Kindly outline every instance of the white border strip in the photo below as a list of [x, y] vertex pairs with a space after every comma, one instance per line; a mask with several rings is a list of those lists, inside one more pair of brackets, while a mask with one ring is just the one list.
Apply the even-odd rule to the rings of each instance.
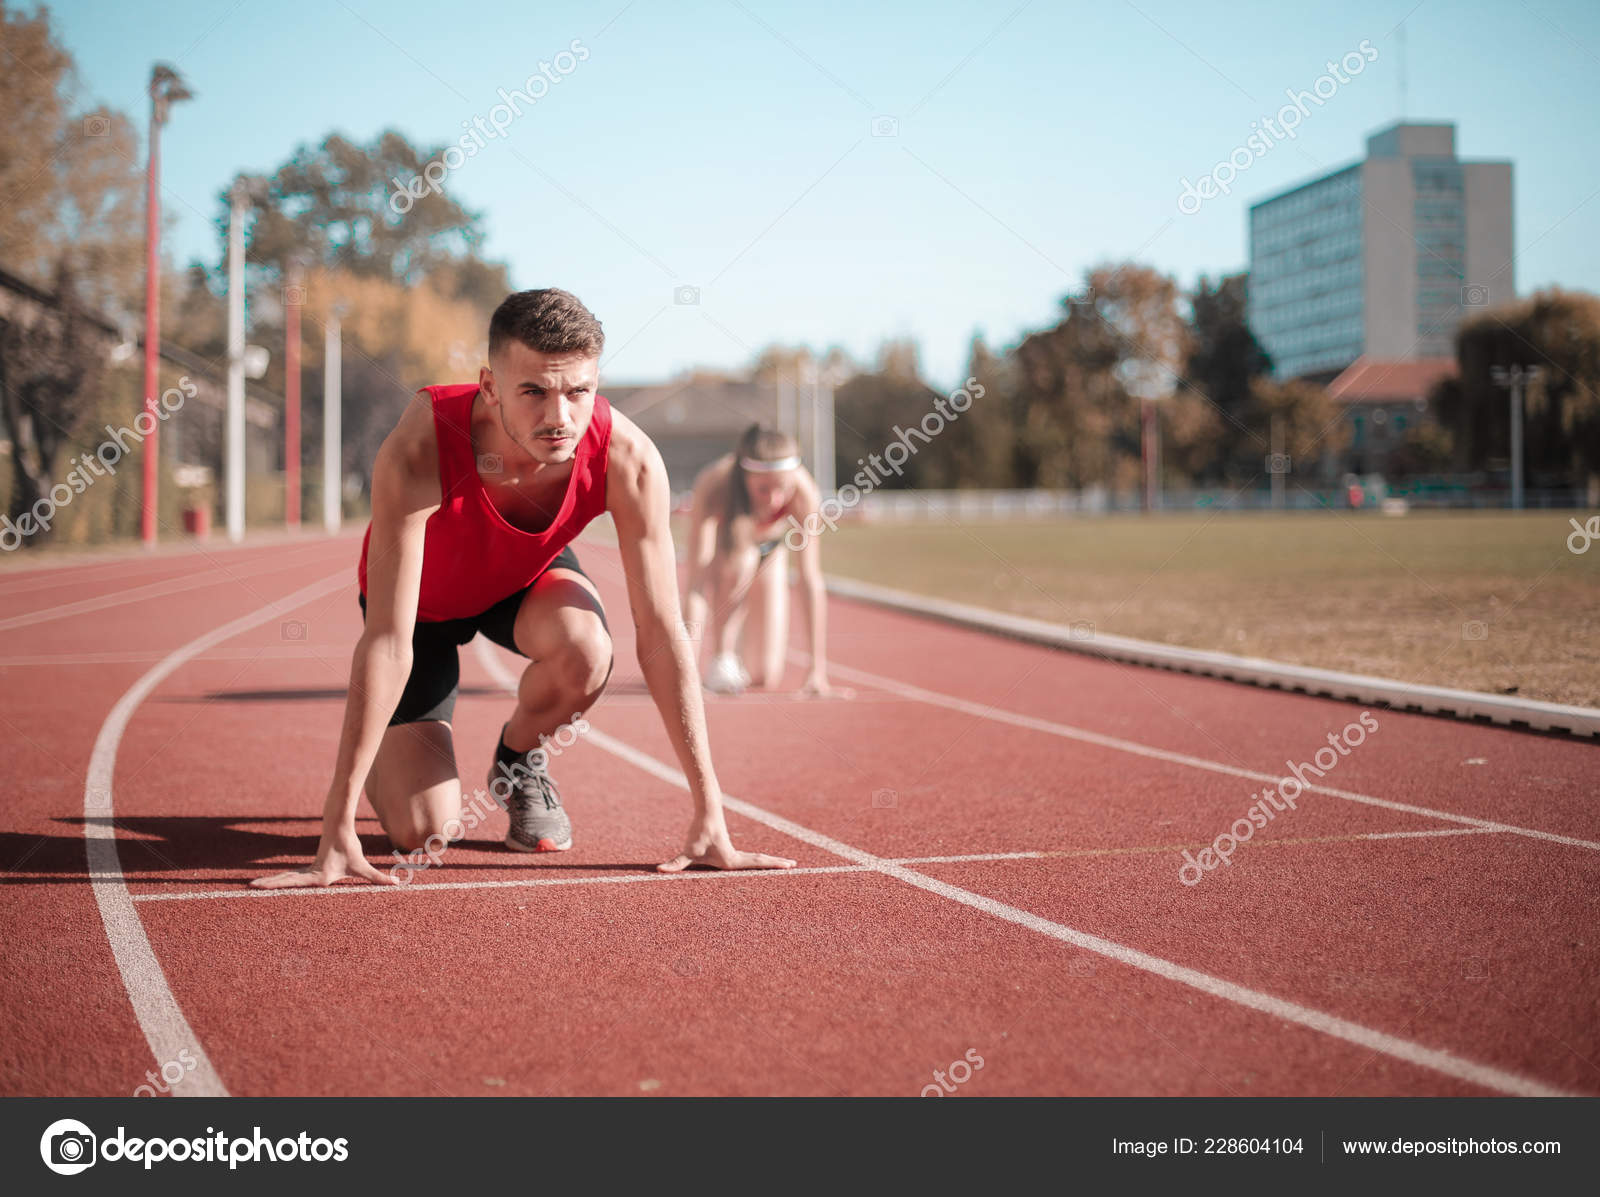
[[177, 1096], [228, 1097], [226, 1089], [174, 997], [138, 915], [121, 870], [114, 819], [113, 782], [119, 743], [136, 709], [154, 689], [183, 664], [217, 644], [351, 583], [349, 569], [343, 569], [251, 614], [238, 618], [173, 651], [144, 675], [116, 703], [100, 728], [89, 763], [84, 794], [84, 831], [91, 884], [105, 929], [135, 1015], [158, 1065], [180, 1059], [180, 1052], [188, 1051], [198, 1062], [172, 1091]]
[[1397, 681], [1363, 675], [1293, 665], [1265, 659], [1183, 648], [1099, 632], [1083, 639], [1066, 626], [946, 600], [926, 597], [853, 579], [828, 576], [828, 593], [1003, 636], [1107, 659], [1330, 698], [1468, 720], [1486, 719], [1500, 725], [1523, 724], [1537, 731], [1562, 731], [1584, 737], [1600, 737], [1600, 709], [1557, 704]]
[[[1571, 1096], [1535, 1080], [1434, 1049], [1242, 986], [1052, 921], [917, 872], [831, 838], [725, 793], [724, 807], [800, 841], [913, 886], [1070, 945], [1190, 987], [1227, 1001], [1483, 1088], [1518, 1096]], [[594, 728], [584, 739], [679, 789], [690, 789], [685, 776], [678, 770]], [[480, 635], [472, 643], [485, 669], [510, 693], [516, 693], [516, 681]]]

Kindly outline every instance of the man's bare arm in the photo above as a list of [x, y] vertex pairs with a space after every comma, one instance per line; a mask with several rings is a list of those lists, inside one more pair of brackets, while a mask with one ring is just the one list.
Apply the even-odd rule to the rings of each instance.
[[629, 420], [615, 415], [608, 475], [608, 506], [616, 526], [636, 635], [640, 666], [691, 790], [695, 811], [683, 853], [658, 867], [663, 871], [680, 871], [694, 864], [733, 869], [793, 867], [793, 860], [736, 850], [727, 833], [720, 790], [711, 762], [700, 688], [690, 645], [682, 621], [670, 524], [670, 495], [666, 469], [655, 446]]
[[364, 859], [355, 830], [355, 814], [365, 782], [378, 751], [388, 722], [400, 700], [412, 663], [412, 636], [419, 602], [426, 520], [441, 503], [436, 449], [429, 396], [420, 394], [379, 449], [374, 465], [372, 526], [367, 558], [367, 608], [365, 628], [355, 647], [334, 777], [325, 799], [322, 836], [317, 856], [309, 868], [259, 879], [252, 884], [264, 888], [328, 885], [346, 875], [379, 882], [392, 882], [394, 878], [375, 869]]

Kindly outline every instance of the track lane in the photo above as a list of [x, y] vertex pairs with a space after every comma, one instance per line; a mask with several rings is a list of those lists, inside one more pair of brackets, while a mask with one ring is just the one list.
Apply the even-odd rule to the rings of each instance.
[[[183, 670], [164, 684], [160, 695], [153, 696], [154, 705], [146, 704], [134, 725], [135, 738], [130, 743], [130, 748], [137, 746], [137, 756], [128, 758], [142, 775], [136, 786], [145, 786], [146, 778], [162, 784], [151, 784], [148, 790], [141, 790], [141, 801], [151, 803], [148, 815], [143, 811], [137, 812], [136, 817], [162, 819], [161, 804], [165, 803], [170, 807], [175, 791], [169, 780], [174, 777], [187, 779], [194, 774], [196, 793], [185, 796], [185, 803], [214, 803], [219, 793], [227, 793], [230, 780], [225, 770], [209, 781], [203, 777], [204, 761], [197, 761], [192, 750], [186, 755], [185, 750], [193, 747], [185, 738], [186, 733], [173, 736], [175, 724], [165, 722], [166, 715], [152, 716], [156, 708], [197, 706], [206, 713], [201, 722], [193, 725], [196, 743], [203, 741], [205, 732], [215, 720], [225, 739], [236, 735], [245, 743], [257, 743], [263, 731], [262, 717], [267, 716], [277, 722], [276, 716], [283, 711], [285, 704], [273, 698], [273, 692], [296, 688], [314, 691], [324, 688], [307, 681], [307, 672], [313, 670], [320, 674], [326, 672], [326, 665], [311, 659], [301, 659], [297, 664], [286, 657], [279, 659], [262, 657], [263, 664], [244, 676], [232, 689], [256, 692], [257, 698], [204, 701], [204, 694], [219, 693], [229, 688], [226, 678], [216, 680], [202, 679], [199, 672], [209, 669], [226, 670], [230, 664], [244, 664], [236, 659], [233, 663], [196, 660], [184, 666]], [[1257, 1067], [1248, 1078], [1242, 1073], [1227, 1071], [1217, 1075], [1209, 1060], [1192, 1061], [1151, 1072], [1135, 1070], [1119, 1075], [1111, 1061], [1106, 1061], [1107, 1067], [1093, 1073], [1104, 1091], [1134, 1092], [1145, 1091], [1166, 1091], [1164, 1087], [1178, 1086], [1174, 1091], [1257, 1092], [1264, 1077], [1276, 1076], [1270, 1062], [1271, 1052], [1265, 1052], [1261, 1059], [1252, 1061]], [[205, 954], [193, 951], [215, 942], [213, 919], [221, 916], [208, 913], [203, 920], [191, 920], [186, 932], [182, 923], [170, 924], [166, 921], [172, 911], [163, 909], [158, 916], [156, 906], [193, 910], [193, 905], [188, 903], [144, 903], [139, 912], [149, 926], [161, 925], [164, 934], [172, 933], [172, 946], [176, 957], [188, 964], [192, 958], [196, 971], [193, 977], [180, 975], [174, 970], [174, 988], [184, 1009], [188, 1011], [195, 1002], [204, 1006], [216, 1000], [207, 987], [208, 981], [217, 980], [212, 967], [204, 966]], [[641, 839], [637, 841], [639, 858], [634, 864], [645, 865], [653, 854], [648, 846], [664, 838], [670, 839], [681, 832], [681, 823], [686, 811], [681, 805], [681, 795], [675, 799], [662, 798], [659, 814], [654, 805], [628, 798], [625, 793], [619, 792], [600, 803], [584, 814], [581, 827], [611, 827], [617, 823], [626, 824], [641, 820], [649, 825]], [[713, 721], [725, 724], [727, 729], [742, 729], [749, 713], [760, 708], [772, 725], [786, 730], [792, 739], [799, 726], [831, 709], [829, 704], [787, 704], [770, 702], [766, 703], [736, 703], [712, 704]], [[470, 696], [463, 699], [462, 711], [467, 720], [463, 727], [463, 763], [470, 777], [480, 770], [466, 758], [485, 759], [504, 706], [485, 697]], [[625, 1010], [599, 1002], [589, 1011], [602, 1022], [613, 1019], [601, 1036], [614, 1047], [595, 1046], [592, 1063], [596, 1064], [616, 1053], [618, 1062], [625, 1061], [630, 1041], [635, 1049], [649, 1052], [649, 1043], [640, 1048], [640, 1034], [628, 1035], [627, 1028], [632, 1027], [637, 1033], [651, 1030], [652, 1020], [647, 1017], [637, 1017]], [[560, 892], [564, 900], [580, 904], [570, 908], [578, 910], [588, 909], [583, 904], [597, 901], [596, 892], [604, 889], [608, 895], [601, 904], [618, 911], [628, 908], [609, 904], [628, 900], [622, 895], [610, 891], [646, 891], [650, 893], [673, 894], [671, 898], [649, 898], [652, 915], [658, 906], [665, 909], [690, 901], [685, 891], [670, 891], [664, 886], [605, 885], [572, 887]], [[730, 773], [734, 770], [760, 767], [762, 763], [761, 747], [764, 742], [760, 735], [744, 730], [735, 730], [717, 740], [719, 767]], [[313, 626], [326, 628], [326, 635], [319, 635], [319, 643], [335, 644], [339, 642], [339, 633], [348, 625], [348, 635], [351, 640], [359, 626], [359, 617], [355, 615], [353, 604], [353, 586], [349, 595], [331, 595], [316, 615]], [[888, 726], [905, 726], [906, 715], [915, 710], [909, 722], [920, 732], [928, 721], [928, 713], [914, 704], [899, 704], [880, 694], [863, 695], [864, 700], [850, 708], [835, 705], [832, 710], [849, 709], [857, 712], [870, 711], [872, 720], [889, 720]], [[202, 878], [198, 874], [204, 873], [212, 876], [229, 871], [189, 867], [201, 863], [200, 858], [179, 858], [176, 863], [183, 867], [165, 870], [152, 868], [147, 874], [149, 882], [135, 882], [130, 889], [142, 886], [151, 893], [161, 889], [193, 888]], [[525, 875], [529, 867], [519, 862], [511, 866], [495, 859], [492, 842], [486, 839], [475, 847], [465, 848], [439, 871], [439, 875], [465, 868], [476, 860], [485, 860], [488, 865], [483, 874], [487, 876], [515, 876], [518, 871]], [[1379, 1086], [1376, 1091], [1381, 1091], [1384, 1084], [1394, 1085], [1390, 1091], [1422, 1092], [1439, 1091], [1440, 1079], [1415, 1069], [1409, 1070], [1391, 1061], [1395, 1068], [1393, 1074], [1381, 1069], [1374, 1075], [1370, 1069], [1360, 1074]], [[260, 805], [265, 800], [281, 808], [285, 802], [284, 791], [298, 789], [300, 782], [274, 788], [269, 781], [265, 788], [253, 783], [243, 788], [247, 791], [236, 819], [246, 826], [251, 817], [260, 818], [264, 813], [270, 817], [273, 807]], [[804, 900], [827, 903], [831, 887], [843, 885], [857, 886], [866, 879], [857, 876], [828, 874], [817, 876], [814, 880], [798, 877], [786, 878], [780, 884], [803, 887], [794, 893], [803, 893], [806, 887], [813, 889], [815, 895]], [[563, 767], [573, 770], [573, 776], [580, 779], [579, 792], [584, 795], [590, 792], [590, 778], [598, 778], [598, 788], [605, 789], [604, 776], [584, 753], [586, 748], [581, 745]], [[289, 724], [303, 723], [311, 727], [328, 717], [328, 704], [338, 702], [334, 697], [319, 697], [289, 701], [288, 708], [303, 710], [309, 720], [297, 715]], [[325, 765], [307, 743], [304, 752], [297, 753], [293, 776], [299, 776], [301, 770], [306, 770], [305, 777], [318, 773]], [[1062, 1091], [1049, 1087], [1049, 1081], [1022, 1068], [1020, 1053], [1012, 1056], [1014, 1071], [1008, 1075], [1012, 1083], [1025, 1073], [1036, 1078], [1031, 1082], [1045, 1085], [1032, 1091]], [[192, 842], [192, 833], [197, 829], [174, 825], [167, 842], [169, 848], [179, 848]], [[1150, 1042], [1161, 1043], [1147, 1026], [1140, 1032], [1144, 1037], [1142, 1049], [1128, 1039], [1115, 1039], [1117, 1043], [1129, 1052], [1151, 1051]], [[271, 780], [286, 761], [279, 757], [260, 757], [258, 750], [252, 750], [266, 777]], [[735, 833], [743, 842], [757, 836], [765, 841], [772, 833], [744, 823], [737, 823]], [[778, 899], [764, 887], [760, 892], [746, 886], [755, 897], [741, 899], [741, 904], [748, 902], [760, 905]], [[879, 1091], [871, 1087], [872, 1082], [862, 1079], [859, 1071], [837, 1073], [838, 1077], [863, 1086], [862, 1091]], [[818, 1084], [817, 1076], [812, 1073], [809, 1083], [797, 1079], [801, 1074], [797, 1073], [796, 1077], [784, 1083], [801, 1086], [784, 1091], [807, 1091], [828, 1092], [828, 1088], [806, 1089], [805, 1083]], [[709, 1078], [699, 1081], [684, 1081], [691, 1086], [689, 1091], [717, 1091], [715, 1078]], [[1116, 1088], [1117, 1084], [1135, 1076], [1152, 1085], [1148, 1090]], [[1057, 1023], [1053, 1034], [1056, 1038], [1073, 1030], [1059, 1025], [1060, 1010], [1047, 1010], [1050, 1017], [1044, 1021]], [[1044, 986], [1049, 973], [1050, 957], [1040, 956], [1041, 970], [1034, 979], [1038, 986]], [[637, 696], [631, 708], [617, 707], [616, 712], [620, 715], [624, 709], [630, 709], [647, 720], [653, 717]], [[747, 1058], [749, 1044], [730, 1045], [731, 1054], [725, 1057], [725, 1061]], [[748, 1013], [726, 1008], [721, 1013], [735, 1026], [742, 1025], [741, 1019], [748, 1019]], [[1173, 1060], [1184, 1061], [1183, 1053], [1170, 1048], [1159, 1048], [1160, 1057], [1171, 1065]], [[1353, 1057], [1351, 1061], [1346, 1061], [1335, 1070], [1350, 1076], [1364, 1066]], [[289, 1075], [283, 1071], [291, 1065], [281, 1060], [262, 1075], [268, 1078]], [[308, 840], [314, 844], [315, 830], [314, 820], [301, 819], [305, 827], [299, 838]], [[841, 621], [841, 634], [847, 639], [853, 638], [854, 614]], [[442, 901], [450, 902], [465, 901], [474, 895], [462, 894], [449, 897], [441, 895], [427, 899], [430, 903]], [[298, 846], [280, 842], [277, 846], [287, 861], [293, 859]], [[1061, 1076], [1079, 1076], [1069, 1065], [1062, 1064], [1058, 1053], [1051, 1057], [1059, 1067]], [[639, 788], [636, 782], [619, 781], [610, 783], [619, 791], [633, 792]], [[152, 743], [145, 745], [141, 732], [147, 717], [155, 718], [149, 729], [152, 734]], [[293, 737], [305, 734], [291, 726], [275, 726], [272, 731]], [[579, 1078], [588, 1074], [588, 1065], [581, 1058], [570, 1065], [578, 1071], [573, 1076]], [[520, 893], [526, 905], [527, 890], [499, 890], [496, 896], [504, 896], [507, 900]], [[775, 982], [771, 988], [776, 1002], [783, 993], [793, 996], [783, 983]], [[617, 943], [617, 949], [637, 950], [638, 946], [624, 935]], [[404, 918], [436, 919], [437, 915], [429, 916], [423, 912], [406, 909]], [[297, 914], [292, 917], [274, 913], [272, 922], [285, 921], [296, 925], [301, 917]], [[624, 1070], [615, 1076], [618, 1092], [630, 1091], [625, 1083]], [[1294, 1053], [1299, 1059], [1317, 1058], [1317, 1049]], [[796, 1038], [783, 1040], [781, 1046], [791, 1050], [802, 1039], [797, 1034]], [[1321, 1076], [1326, 1059], [1322, 1057], [1313, 1067], [1313, 1075]], [[232, 874], [241, 880], [245, 876], [254, 874], [233, 865]], [[553, 897], [552, 890], [546, 889], [539, 892], [537, 901], [541, 903]], [[609, 861], [599, 861], [599, 865], [615, 867], [625, 857], [615, 856]], [[821, 734], [812, 737], [813, 743], [830, 739], [832, 734], [821, 728]], [[814, 865], [826, 867], [829, 858], [825, 855], [811, 858]], [[1461, 837], [1463, 844], [1467, 840], [1499, 840], [1499, 836]], [[334, 941], [339, 938], [339, 919], [334, 919], [331, 932]], [[209, 1042], [214, 1032], [206, 1027], [199, 1027], [200, 1032]], [[617, 597], [613, 591], [608, 591], [606, 596], [616, 610]], [[608, 708], [603, 704], [597, 717], [609, 720]], [[855, 637], [857, 646], [872, 642], [872, 637]], [[164, 961], [168, 944], [164, 942], [156, 946]], [[342, 668], [347, 668], [347, 649], [342, 658], [334, 661]], [[618, 682], [625, 684], [639, 680], [619, 674]], [[974, 880], [970, 885], [963, 883], [963, 887], [981, 893], [981, 889]], [[700, 1033], [709, 1033], [709, 1024], [696, 1023]], [[591, 931], [583, 915], [574, 915], [578, 922]], [[572, 1078], [557, 1083], [557, 1087], [579, 1083]], [[486, 948], [483, 959], [495, 959], [495, 952]], [[1010, 1089], [1002, 1087], [996, 1091], [1027, 1092], [1028, 1088]], [[1091, 1010], [1083, 1016], [1090, 1021], [1100, 1016]], [[203, 698], [199, 703], [189, 702], [199, 690]], [[753, 1035], [758, 1028], [746, 1027], [742, 1035]], [[1167, 681], [1179, 680], [1151, 674], [1152, 679]], [[709, 888], [690, 880], [697, 892]], [[1427, 726], [1439, 726], [1438, 720], [1422, 720]], [[825, 758], [816, 750], [807, 748], [809, 752], [820, 760]], [[584, 546], [586, 567], [591, 555], [588, 547]], [[1216, 802], [1224, 802], [1228, 796], [1219, 792]], [[1311, 1036], [1311, 1042], [1327, 1042], [1320, 1036]], [[1119, 1017], [1129, 1020], [1132, 1016], [1126, 1009]], [[930, 872], [934, 866], [919, 866], [919, 871]], [[1254, 1037], [1260, 1037], [1259, 1030], [1243, 1032]], [[1344, 711], [1353, 710], [1341, 704], [1330, 704]], [[973, 943], [974, 960], [978, 959], [978, 945]], [[305, 903], [306, 906], [324, 907], [326, 903]], [[177, 698], [181, 695], [184, 701], [168, 702], [165, 698]], [[255, 906], [255, 903], [232, 903], [233, 906]], [[0, 651], [5, 651], [6, 641], [0, 637]], [[1479, 733], [1487, 729], [1468, 728], [1463, 730]], [[404, 1092], [403, 1081], [396, 1081], [401, 1087], [392, 1091]], [[1158, 1031], [1167, 1029], [1166, 1024], [1155, 1024]], [[1552, 771], [1558, 774], [1563, 766], [1558, 763]], [[825, 972], [833, 965], [818, 963]], [[468, 1063], [468, 1057], [463, 1055], [457, 1063]], [[847, 935], [844, 944], [854, 951], [855, 945], [849, 944]], [[349, 611], [339, 615], [342, 606], [349, 606]], [[704, 1084], [706, 1088], [699, 1090], [692, 1088], [697, 1084]], [[1300, 851], [1285, 846], [1281, 852]], [[695, 901], [718, 901], [713, 894], [710, 898]], [[292, 1020], [289, 1010], [284, 1010], [283, 1016]], [[1384, 813], [1392, 826], [1394, 816]], [[161, 735], [161, 744], [153, 743], [157, 735]], [[136, 614], [139, 604], [135, 604], [130, 615]], [[743, 886], [745, 879], [730, 882]], [[291, 803], [300, 801], [299, 797], [289, 797]], [[581, 797], [574, 799], [574, 803], [589, 800]], [[963, 967], [982, 967], [973, 962]], [[1032, 734], [1018, 730], [1019, 737]], [[756, 881], [756, 885], [766, 886], [770, 883]], [[436, 1009], [432, 1013], [436, 1019], [441, 1011]], [[182, 882], [175, 879], [178, 873], [183, 875]], [[728, 744], [728, 753], [719, 745]], [[841, 604], [838, 608], [842, 613], [847, 609]], [[1496, 735], [1515, 735], [1497, 731]], [[1018, 943], [1024, 942], [1028, 938], [1025, 934]], [[552, 995], [558, 995], [560, 990], [551, 990]], [[950, 868], [978, 867], [961, 865]], [[196, 685], [203, 680], [207, 682], [205, 686]], [[799, 757], [800, 763], [807, 763], [804, 757]], [[725, 775], [725, 783], [734, 788]], [[889, 1087], [881, 1091], [899, 1091]], [[770, 757], [765, 763], [770, 771]], [[1098, 974], [1104, 982], [1106, 973]], [[950, 1058], [958, 1058], [960, 1053], [956, 1052]], [[269, 852], [261, 855], [266, 858], [273, 854]], [[238, 780], [235, 776], [232, 781], [236, 787]], [[162, 921], [158, 924], [151, 921], [158, 918]], [[273, 827], [270, 821], [262, 826]], [[1102, 964], [1101, 969], [1114, 967]], [[860, 900], [853, 903], [859, 909]], [[861, 738], [871, 740], [870, 734]], [[1286, 696], [1275, 696], [1282, 701]], [[780, 845], [777, 850], [788, 850]], [[306, 766], [305, 759], [313, 762]], [[1185, 1089], [1185, 1085], [1198, 1088]], [[790, 770], [791, 762], [784, 767]], [[488, 1092], [497, 1088], [491, 1085]], [[709, 889], [716, 892], [716, 885]], [[1215, 729], [1207, 729], [1212, 735]], [[137, 838], [145, 838], [142, 832]], [[257, 844], [257, 848], [269, 845]], [[333, 903], [342, 907], [345, 903]], [[1449, 842], [1456, 842], [1455, 836]], [[870, 800], [870, 792], [865, 796]], [[1531, 740], [1535, 737], [1522, 737]], [[229, 915], [230, 920], [237, 916]]]

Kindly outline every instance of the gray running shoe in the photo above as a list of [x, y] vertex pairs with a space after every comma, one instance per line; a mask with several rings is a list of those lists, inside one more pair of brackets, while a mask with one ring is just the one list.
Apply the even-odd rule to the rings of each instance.
[[526, 852], [567, 851], [572, 845], [572, 831], [569, 818], [562, 806], [557, 788], [549, 774], [547, 753], [541, 747], [524, 754], [524, 760], [505, 766], [497, 760], [491, 767], [488, 780], [490, 794], [507, 810], [510, 822], [505, 844], [514, 850]]

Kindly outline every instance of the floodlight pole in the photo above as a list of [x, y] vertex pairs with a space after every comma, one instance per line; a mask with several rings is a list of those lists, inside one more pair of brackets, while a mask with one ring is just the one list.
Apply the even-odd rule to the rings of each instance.
[[243, 227], [245, 212], [245, 196], [242, 186], [235, 186], [231, 194], [228, 247], [227, 395], [226, 420], [226, 519], [229, 540], [236, 542], [243, 540], [245, 524], [245, 483], [244, 336], [245, 320]]
[[1524, 384], [1536, 381], [1540, 376], [1542, 367], [1513, 365], [1509, 368], [1498, 365], [1491, 367], [1491, 376], [1495, 384], [1509, 390], [1511, 490], [1510, 505], [1512, 509], [1519, 510], [1524, 508], [1523, 393]]
[[153, 547], [157, 541], [159, 460], [158, 445], [161, 412], [156, 405], [159, 388], [160, 316], [160, 270], [159, 265], [160, 219], [159, 179], [160, 171], [160, 128], [166, 123], [170, 103], [193, 97], [173, 68], [159, 63], [153, 66], [148, 91], [151, 101], [146, 187], [146, 264], [143, 411], [150, 416], [151, 428], [143, 437], [141, 540], [146, 547]]

